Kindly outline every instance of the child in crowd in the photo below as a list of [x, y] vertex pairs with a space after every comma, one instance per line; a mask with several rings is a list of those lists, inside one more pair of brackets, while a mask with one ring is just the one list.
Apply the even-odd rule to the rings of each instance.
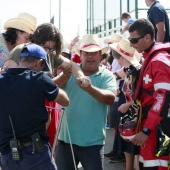
[[[131, 76], [126, 73], [123, 79], [119, 85], [120, 91], [119, 95], [118, 108], [118, 117], [117, 121], [116, 134], [114, 142], [114, 148], [119, 152], [123, 152], [125, 153], [126, 163], [126, 170], [131, 170], [133, 169], [134, 161], [134, 157], [139, 154], [139, 147], [134, 145], [130, 142], [125, 141], [123, 138], [121, 138], [119, 131], [119, 127], [120, 117], [122, 117], [126, 114], [130, 114], [129, 111], [129, 107], [132, 105], [133, 101], [133, 94], [132, 87]], [[123, 38], [124, 39], [121, 39], [119, 43], [110, 44], [109, 46], [111, 47], [113, 56], [118, 61], [119, 65], [121, 65], [122, 68], [124, 67], [125, 68], [131, 65], [132, 65], [138, 68], [139, 67], [140, 68], [141, 66], [135, 57], [135, 49], [131, 47], [129, 42], [127, 39]], [[124, 69], [122, 69], [120, 70], [115, 73], [117, 74], [115, 75], [120, 75], [119, 71], [124, 71]], [[118, 76], [121, 77], [123, 76]]]
[[126, 23], [128, 23], [126, 25], [121, 32], [122, 35], [123, 33], [124, 35], [125, 31], [127, 31], [131, 23], [132, 24], [136, 19], [135, 18], [131, 18], [131, 15], [129, 13], [125, 12], [121, 15], [121, 20], [125, 22]]

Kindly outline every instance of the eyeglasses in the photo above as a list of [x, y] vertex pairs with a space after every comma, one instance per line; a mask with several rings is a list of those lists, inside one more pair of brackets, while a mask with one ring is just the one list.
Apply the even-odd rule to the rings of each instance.
[[131, 42], [130, 43], [134, 44], [138, 43], [138, 41], [142, 38], [144, 38], [146, 34], [144, 35], [143, 35], [138, 38], [129, 38], [127, 39]]
[[47, 46], [43, 46], [44, 50], [47, 51], [54, 52], [56, 50]]

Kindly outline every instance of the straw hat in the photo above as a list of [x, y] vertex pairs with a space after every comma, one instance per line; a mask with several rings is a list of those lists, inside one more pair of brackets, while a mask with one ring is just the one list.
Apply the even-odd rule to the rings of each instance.
[[91, 52], [95, 52], [101, 50], [103, 55], [105, 53], [107, 52], [109, 48], [108, 47], [102, 48], [100, 44], [100, 40], [97, 34], [87, 34], [85, 35], [84, 35], [80, 43], [80, 46], [78, 47], [74, 46], [73, 49], [77, 55], [78, 54], [80, 57], [80, 51]]
[[31, 34], [35, 31], [37, 22], [37, 19], [33, 16], [27, 13], [20, 13], [17, 18], [10, 19], [5, 22], [4, 25], [4, 29], [7, 30], [9, 28], [13, 28], [21, 30], [30, 34]]
[[130, 47], [130, 43], [128, 39], [124, 38], [122, 38], [118, 43], [114, 43], [109, 45], [112, 49], [118, 53], [132, 64], [137, 65], [135, 64], [139, 64], [138, 60], [136, 59], [136, 55], [138, 55], [138, 53], [134, 51], [137, 51], [132, 47]]
[[116, 43], [114, 42], [118, 42], [124, 37], [122, 35], [115, 33], [113, 33], [111, 39], [106, 39], [105, 38], [104, 43], [109, 44]]

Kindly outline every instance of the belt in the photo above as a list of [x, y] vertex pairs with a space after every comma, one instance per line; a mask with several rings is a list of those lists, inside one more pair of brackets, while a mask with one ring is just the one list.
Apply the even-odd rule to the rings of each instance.
[[[29, 140], [28, 142], [28, 140], [24, 142], [23, 141], [22, 139], [21, 141], [19, 140], [20, 147], [25, 147], [33, 145], [33, 144], [32, 140]], [[0, 154], [4, 155], [8, 153], [8, 152], [12, 152], [11, 151], [10, 147], [6, 148], [0, 152], [2, 153]]]
[[32, 141], [27, 141], [29, 142], [22, 142], [21, 141], [20, 146], [23, 147], [29, 146], [33, 144]]

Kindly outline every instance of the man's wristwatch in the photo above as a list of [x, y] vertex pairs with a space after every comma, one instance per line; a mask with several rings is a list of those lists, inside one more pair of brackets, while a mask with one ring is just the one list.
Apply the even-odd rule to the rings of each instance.
[[151, 130], [147, 128], [144, 127], [142, 130], [142, 131], [145, 135], [149, 135], [151, 132]]

